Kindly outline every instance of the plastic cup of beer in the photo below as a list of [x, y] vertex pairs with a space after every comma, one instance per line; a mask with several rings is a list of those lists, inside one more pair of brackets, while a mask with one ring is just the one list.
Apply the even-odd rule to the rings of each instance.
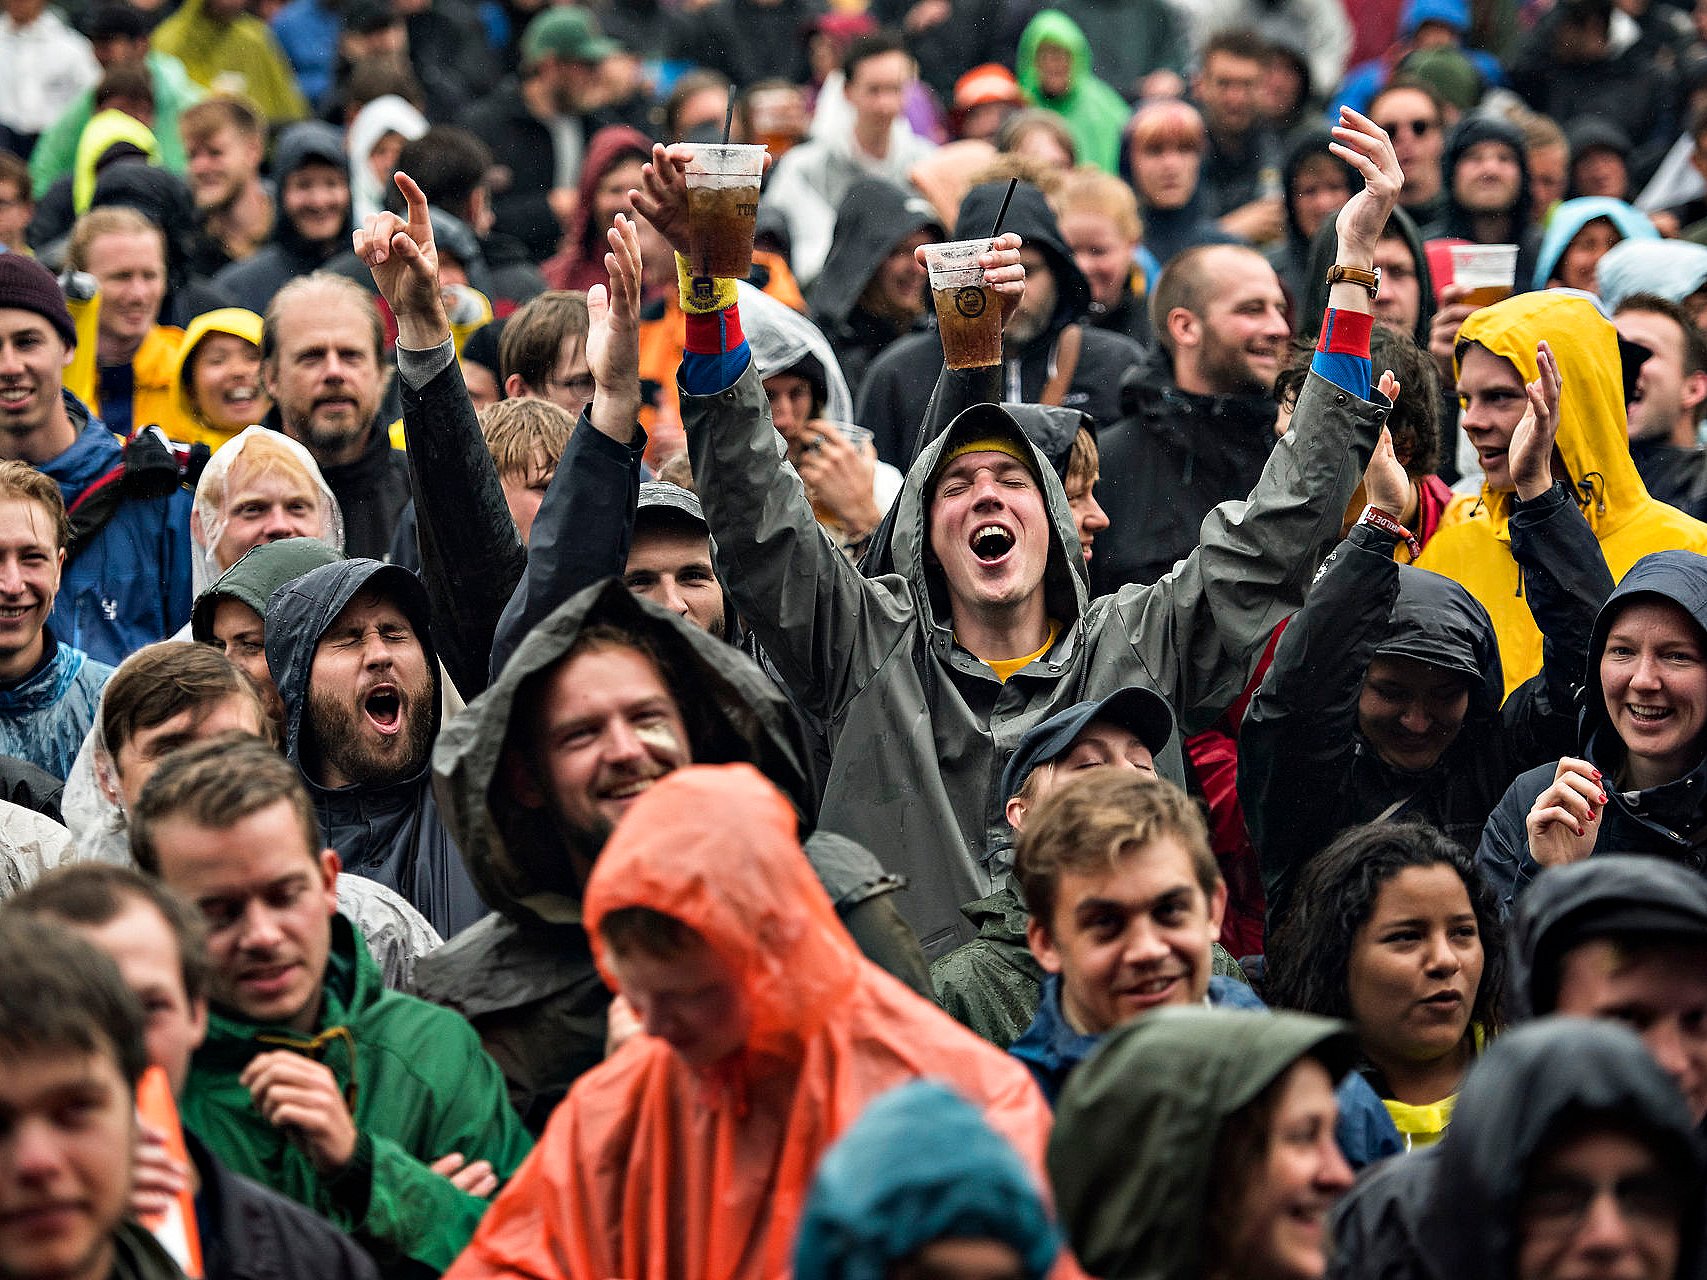
[[1511, 296], [1515, 291], [1515, 275], [1518, 246], [1514, 244], [1467, 244], [1450, 246], [1454, 283], [1470, 291], [1463, 301], [1474, 308], [1490, 306]]
[[751, 271], [756, 218], [766, 148], [757, 144], [681, 144], [692, 150], [693, 157], [686, 166], [685, 178], [689, 203], [690, 268], [697, 275], [745, 280]]
[[1002, 354], [1000, 301], [993, 288], [985, 284], [979, 258], [992, 249], [993, 241], [986, 239], [924, 245], [929, 281], [947, 368], [958, 370], [991, 366], [1001, 363]]

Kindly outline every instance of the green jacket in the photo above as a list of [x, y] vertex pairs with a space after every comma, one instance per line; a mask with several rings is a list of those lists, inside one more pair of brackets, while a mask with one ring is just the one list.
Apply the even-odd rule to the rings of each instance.
[[[1079, 25], [1058, 9], [1043, 9], [1027, 24], [1020, 39], [1015, 66], [1016, 77], [1028, 101], [1061, 117], [1074, 139], [1079, 163], [1093, 164], [1107, 173], [1118, 173], [1122, 134], [1131, 111], [1122, 95], [1092, 72], [1089, 43]], [[1068, 92], [1056, 98], [1043, 95], [1036, 70], [1037, 51], [1044, 42], [1064, 47], [1071, 55], [1073, 67]]]
[[[179, 59], [153, 50], [146, 55], [146, 65], [153, 87], [155, 102], [154, 130], [159, 148], [159, 164], [180, 176], [187, 172], [187, 158], [178, 127], [179, 114], [205, 94], [189, 77]], [[39, 200], [56, 180], [72, 172], [79, 139], [94, 113], [94, 89], [83, 92], [39, 138], [29, 160], [33, 192]]]
[[[182, 1104], [183, 1120], [228, 1167], [299, 1201], [354, 1236], [386, 1267], [406, 1258], [437, 1273], [447, 1268], [469, 1240], [489, 1202], [461, 1192], [426, 1165], [455, 1151], [470, 1161], [485, 1159], [504, 1180], [529, 1153], [532, 1143], [508, 1102], [502, 1076], [464, 1019], [439, 1007], [385, 989], [377, 966], [347, 920], [334, 915], [332, 949], [325, 980], [324, 1006], [312, 1040], [282, 1027], [253, 1024], [221, 1010], [211, 1016], [207, 1041], [195, 1056]], [[261, 1117], [239, 1077], [252, 1057], [279, 1047], [297, 1049], [330, 1066], [351, 1103], [360, 1137], [352, 1164], [330, 1179], [317, 1174], [307, 1154]]]

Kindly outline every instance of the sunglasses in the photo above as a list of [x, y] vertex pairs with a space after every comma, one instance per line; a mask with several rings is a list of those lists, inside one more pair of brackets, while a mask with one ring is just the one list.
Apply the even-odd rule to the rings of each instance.
[[1399, 136], [1407, 132], [1415, 137], [1423, 137], [1438, 127], [1438, 121], [1413, 119], [1377, 124], [1381, 128], [1391, 136]]

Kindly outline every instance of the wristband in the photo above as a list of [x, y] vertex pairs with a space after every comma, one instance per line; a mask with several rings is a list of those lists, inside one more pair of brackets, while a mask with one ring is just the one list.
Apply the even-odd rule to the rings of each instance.
[[679, 299], [682, 310], [688, 314], [710, 314], [727, 309], [737, 302], [736, 280], [695, 275], [687, 258], [678, 252], [675, 256], [678, 274]]
[[1420, 557], [1422, 549], [1420, 542], [1400, 521], [1373, 504], [1368, 504], [1357, 522], [1369, 526], [1405, 542], [1413, 561]]

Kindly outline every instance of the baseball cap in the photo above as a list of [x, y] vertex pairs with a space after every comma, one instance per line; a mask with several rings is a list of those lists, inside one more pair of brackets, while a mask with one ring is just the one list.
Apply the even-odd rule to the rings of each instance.
[[1002, 774], [1002, 798], [1014, 796], [1034, 769], [1061, 756], [1093, 721], [1105, 721], [1132, 732], [1154, 756], [1161, 753], [1175, 733], [1175, 719], [1170, 706], [1160, 694], [1143, 686], [1127, 686], [1097, 701], [1085, 701], [1060, 711], [1027, 731]]
[[995, 103], [1009, 103], [1017, 105], [1024, 101], [1013, 73], [1000, 64], [986, 63], [968, 70], [955, 82], [952, 105], [955, 110], [966, 111], [979, 106]]
[[637, 523], [672, 520], [684, 523], [691, 523], [701, 529], [708, 529], [698, 494], [673, 483], [656, 480], [643, 482], [639, 487], [636, 512]]
[[523, 36], [521, 47], [524, 64], [532, 64], [549, 54], [573, 62], [598, 62], [622, 51], [619, 43], [603, 35], [594, 17], [578, 7], [553, 7], [540, 14], [529, 23]]

